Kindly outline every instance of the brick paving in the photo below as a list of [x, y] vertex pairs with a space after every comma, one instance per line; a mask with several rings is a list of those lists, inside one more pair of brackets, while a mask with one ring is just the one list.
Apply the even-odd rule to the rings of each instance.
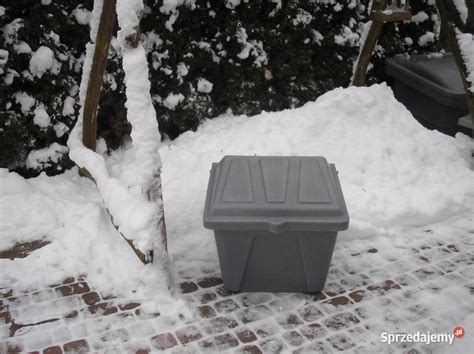
[[[125, 352], [144, 353], [163, 351], [174, 353], [213, 352], [258, 353], [292, 352], [296, 353], [345, 351], [354, 353], [389, 352], [426, 353], [434, 348], [417, 344], [388, 346], [380, 342], [380, 332], [385, 331], [404, 331], [427, 330], [449, 333], [459, 319], [450, 317], [442, 307], [437, 308], [421, 301], [426, 295], [435, 296], [455, 285], [466, 289], [466, 296], [459, 296], [457, 306], [467, 314], [474, 313], [474, 230], [465, 230], [449, 235], [426, 230], [417, 230], [412, 236], [403, 238], [403, 242], [394, 238], [380, 238], [349, 242], [338, 242], [324, 292], [315, 294], [269, 293], [229, 293], [223, 286], [217, 264], [212, 261], [200, 270], [183, 268], [179, 270], [178, 293], [195, 312], [194, 318], [168, 318], [157, 313], [151, 314], [141, 311], [141, 303], [103, 294], [89, 286], [86, 276], [76, 275], [65, 278], [62, 284], [25, 293], [9, 288], [0, 288], [0, 353], [15, 353], [19, 352], [46, 353]], [[25, 257], [46, 243], [31, 242], [0, 253], [1, 258]]]

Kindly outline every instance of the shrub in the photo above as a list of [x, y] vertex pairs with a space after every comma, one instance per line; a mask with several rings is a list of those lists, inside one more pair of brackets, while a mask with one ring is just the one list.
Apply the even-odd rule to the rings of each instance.
[[[299, 106], [336, 87], [349, 85], [353, 63], [358, 55], [362, 24], [368, 21], [368, 1], [350, 0], [256, 0], [244, 2], [237, 0], [188, 0], [176, 1], [148, 0], [142, 20], [142, 38], [148, 54], [153, 99], [161, 132], [173, 139], [186, 130], [195, 130], [203, 119], [214, 117], [229, 110], [236, 114], [253, 114]], [[47, 0], [32, 3], [26, 0], [18, 0], [0, 8], [0, 27], [4, 28], [0, 41], [0, 134], [1, 144], [0, 165], [30, 176], [44, 169], [49, 173], [59, 172], [71, 165], [64, 146], [78, 111], [77, 102], [84, 48], [89, 36], [87, 22], [88, 11], [92, 6], [92, 0], [54, 2]], [[400, 53], [435, 51], [437, 18], [433, 2], [426, 0], [413, 2], [414, 21], [410, 23], [387, 24], [375, 52], [367, 83], [384, 81], [384, 57]], [[130, 132], [126, 117], [123, 77], [118, 46], [113, 38], [100, 102], [98, 135], [104, 138], [109, 149], [116, 149]]]

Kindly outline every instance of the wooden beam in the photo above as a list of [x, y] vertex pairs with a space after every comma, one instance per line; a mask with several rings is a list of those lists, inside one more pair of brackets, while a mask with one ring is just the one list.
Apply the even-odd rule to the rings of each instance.
[[[436, 0], [436, 5], [440, 16], [441, 22], [441, 28], [443, 29], [443, 33], [449, 46], [455, 60], [457, 66], [462, 78], [464, 88], [469, 110], [471, 115], [471, 119], [474, 128], [474, 93], [469, 90], [470, 84], [467, 80], [467, 69], [464, 63], [457, 39], [456, 34], [454, 29], [454, 25], [450, 18], [449, 13], [444, 0]], [[473, 137], [474, 135], [474, 129], [473, 130]], [[446, 0], [449, 2], [451, 0]]]
[[[383, 21], [377, 21], [373, 20], [371, 24], [370, 28], [365, 41], [362, 48], [361, 48], [357, 64], [352, 81], [352, 85], [357, 86], [364, 86], [365, 82], [366, 75], [367, 69], [371, 59], [372, 53], [379, 38], [382, 30], [383, 25]], [[369, 10], [371, 14], [375, 12], [380, 11], [385, 7], [387, 0], [381, 0], [379, 1], [374, 1], [372, 9]]]
[[383, 22], [373, 21], [371, 25], [367, 36], [363, 46], [360, 52], [356, 69], [354, 74], [353, 81], [353, 86], [364, 86], [365, 82], [366, 74], [368, 66], [370, 62], [371, 56], [382, 30]]
[[383, 11], [374, 11], [371, 16], [372, 20], [380, 22], [394, 22], [409, 21], [412, 19], [412, 15], [410, 11], [394, 11], [391, 13], [387, 13]]
[[94, 151], [96, 147], [97, 119], [97, 111], [107, 59], [109, 46], [111, 40], [116, 18], [116, 0], [104, 0], [99, 26], [95, 42], [95, 47], [92, 66], [90, 72], [83, 113], [83, 142], [86, 147]]

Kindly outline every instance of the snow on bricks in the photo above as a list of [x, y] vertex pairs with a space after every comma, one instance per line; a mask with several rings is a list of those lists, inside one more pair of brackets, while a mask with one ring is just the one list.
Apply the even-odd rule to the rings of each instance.
[[[4, 343], [0, 344], [0, 352], [36, 351], [45, 353], [90, 352], [109, 350], [143, 353], [156, 351], [183, 352], [213, 352], [234, 351], [238, 353], [262, 353], [280, 351], [305, 352], [319, 350], [330, 352], [350, 350], [365, 352], [379, 348], [379, 330], [408, 330], [416, 328], [425, 328], [430, 330], [447, 331], [441, 320], [433, 329], [433, 318], [445, 318], [446, 313], [453, 312], [449, 325], [457, 323], [456, 311], [473, 311], [472, 302], [474, 294], [474, 260], [469, 252], [471, 245], [469, 224], [457, 221], [458, 236], [451, 235], [448, 239], [437, 231], [431, 234], [417, 229], [406, 235], [406, 248], [417, 252], [406, 252], [404, 258], [388, 260], [383, 264], [389, 268], [400, 262], [413, 265], [404, 269], [401, 274], [382, 281], [367, 274], [375, 274], [369, 266], [351, 282], [345, 264], [352, 264], [356, 269], [367, 262], [359, 254], [365, 250], [369, 261], [379, 253], [366, 251], [375, 248], [379, 249], [386, 240], [362, 240], [357, 243], [341, 243], [335, 251], [335, 259], [349, 253], [328, 275], [328, 282], [341, 285], [335, 292], [333, 287], [320, 294], [278, 294], [262, 293], [234, 294], [223, 291], [219, 275], [208, 275], [206, 268], [194, 270], [195, 277], [185, 281], [196, 285], [191, 292], [181, 286], [187, 305], [196, 309], [195, 316], [191, 318], [147, 313], [140, 302], [130, 301], [120, 295], [103, 294], [88, 283], [87, 276], [67, 277], [62, 283], [49, 288], [23, 292], [8, 288], [0, 289], [0, 323], [7, 331]], [[454, 294], [458, 303], [445, 309], [432, 305], [431, 301], [446, 304]], [[440, 264], [458, 264], [455, 269], [443, 273]], [[425, 350], [429, 347], [405, 346], [406, 351]], [[425, 266], [418, 268], [420, 255], [426, 257]], [[430, 234], [429, 239], [418, 239], [413, 235]], [[189, 269], [181, 269], [180, 274], [186, 274]], [[465, 290], [450, 291], [456, 286]], [[374, 261], [375, 270], [381, 265]]]

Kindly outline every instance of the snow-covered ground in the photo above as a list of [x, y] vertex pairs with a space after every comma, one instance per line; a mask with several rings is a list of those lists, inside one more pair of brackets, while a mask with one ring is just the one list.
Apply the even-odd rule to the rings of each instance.
[[[364, 267], [350, 260], [350, 254], [374, 243], [383, 257], [372, 258], [378, 267], [390, 267], [391, 261], [405, 257], [416, 242], [429, 242], [426, 230], [436, 230], [438, 238], [451, 242], [460, 234], [469, 255], [473, 255], [473, 243], [468, 243], [468, 234], [473, 232], [474, 174], [471, 157], [473, 140], [459, 133], [455, 138], [424, 129], [399, 102], [395, 100], [390, 89], [385, 84], [364, 88], [337, 89], [300, 108], [276, 113], [265, 113], [252, 117], [228, 115], [204, 122], [196, 132], [185, 133], [174, 141], [163, 143], [160, 151], [163, 163], [163, 192], [169, 247], [175, 281], [180, 282], [184, 270], [187, 278], [202, 277], [203, 268], [218, 272], [216, 251], [212, 232], [202, 227], [202, 215], [211, 162], [217, 162], [225, 155], [308, 155], [323, 156], [336, 165], [351, 219], [349, 229], [341, 233], [337, 243], [335, 260], [341, 264], [353, 264], [355, 273], [364, 272]], [[192, 321], [193, 304], [176, 291], [173, 298], [161, 291], [161, 272], [153, 265], [143, 266], [112, 224], [96, 187], [91, 181], [78, 177], [77, 168], [55, 177], [41, 176], [27, 180], [4, 169], [0, 171], [0, 252], [19, 243], [41, 239], [49, 243], [26, 257], [12, 260], [0, 258], [0, 288], [31, 291], [60, 283], [67, 276], [86, 276], [88, 284], [102, 293], [115, 295], [131, 301], [140, 301], [143, 314], [156, 312], [185, 321]], [[468, 305], [469, 291], [454, 277], [449, 289], [438, 294], [425, 293], [417, 300], [431, 313], [449, 313], [448, 324], [465, 319], [464, 326], [472, 326], [473, 307]], [[369, 307], [369, 315], [379, 319], [387, 304], [372, 302]], [[473, 265], [462, 277], [472, 282], [474, 278]], [[7, 325], [0, 322], [0, 338], [7, 338]], [[111, 164], [127, 151], [120, 150], [108, 159]]]

